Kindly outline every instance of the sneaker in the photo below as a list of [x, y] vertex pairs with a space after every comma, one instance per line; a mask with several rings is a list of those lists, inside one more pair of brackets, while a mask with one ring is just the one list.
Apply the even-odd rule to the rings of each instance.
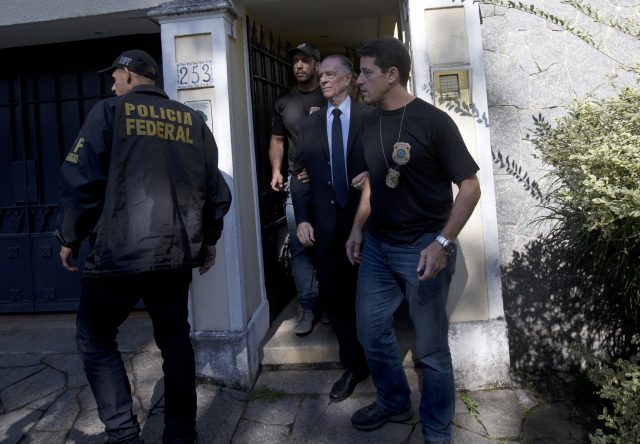
[[321, 323], [324, 324], [331, 324], [331, 321], [328, 314], [326, 310], [323, 310], [320, 320]]
[[403, 422], [413, 418], [413, 411], [410, 405], [405, 412], [398, 412], [386, 411], [378, 406], [377, 402], [374, 402], [370, 405], [360, 409], [353, 414], [351, 418], [352, 425], [357, 429], [365, 431], [375, 430], [388, 422]]
[[297, 323], [294, 330], [296, 335], [303, 336], [308, 334], [312, 332], [313, 327], [314, 315], [312, 310], [308, 310], [303, 308], [300, 308], [297, 319]]

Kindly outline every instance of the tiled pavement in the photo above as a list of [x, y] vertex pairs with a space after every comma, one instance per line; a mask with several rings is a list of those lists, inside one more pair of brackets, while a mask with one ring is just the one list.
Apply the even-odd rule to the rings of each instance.
[[[375, 400], [375, 391], [370, 379], [359, 385], [351, 398], [339, 403], [330, 402], [328, 392], [341, 373], [340, 369], [289, 369], [285, 366], [266, 365], [250, 394], [203, 383], [198, 384], [198, 431], [200, 443], [410, 443], [423, 442], [418, 415], [406, 423], [388, 424], [373, 432], [359, 432], [350, 425], [350, 416], [357, 409]], [[84, 377], [80, 361], [75, 352], [73, 315], [0, 316], [0, 443], [102, 443], [105, 438], [93, 398]], [[525, 442], [530, 443], [583, 443], [587, 436], [573, 420], [573, 410], [568, 403], [547, 404], [537, 399], [534, 393], [515, 387], [458, 393], [453, 443]], [[142, 425], [142, 436], [147, 444], [161, 442], [163, 406], [163, 391], [160, 355], [153, 342], [150, 322], [144, 311], [133, 314], [121, 329], [119, 340], [134, 392], [135, 408]], [[315, 345], [306, 347], [331, 356], [334, 352], [318, 338], [331, 337], [327, 326], [318, 325], [310, 337], [293, 339], [299, 348], [306, 343]], [[406, 369], [414, 394], [414, 406], [418, 406], [417, 389], [419, 383], [415, 370]], [[280, 353], [286, 352], [281, 331], [271, 337]], [[271, 351], [265, 349], [265, 360]]]

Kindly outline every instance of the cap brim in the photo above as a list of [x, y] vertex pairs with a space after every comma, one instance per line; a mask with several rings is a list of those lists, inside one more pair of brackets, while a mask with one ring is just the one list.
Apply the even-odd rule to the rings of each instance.
[[118, 68], [118, 66], [112, 65], [111, 66], [101, 70], [100, 70], [96, 72], [100, 73], [110, 72]]
[[316, 55], [317, 54], [310, 53], [302, 49], [298, 48], [294, 48], [290, 50], [289, 49], [288, 56], [291, 59], [296, 52], [300, 52], [306, 55], [307, 56], [312, 57], [314, 60], [319, 61], [319, 60]]

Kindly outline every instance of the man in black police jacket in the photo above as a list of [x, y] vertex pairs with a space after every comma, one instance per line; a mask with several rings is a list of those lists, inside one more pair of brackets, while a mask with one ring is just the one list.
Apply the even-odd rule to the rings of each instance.
[[360, 198], [360, 191], [350, 183], [360, 187], [364, 169], [362, 148], [357, 141], [360, 125], [370, 107], [351, 100], [348, 94], [353, 82], [352, 62], [342, 55], [332, 55], [323, 60], [318, 71], [321, 89], [328, 102], [318, 111], [303, 119], [300, 126], [295, 171], [306, 168], [310, 181], [304, 184], [293, 175], [292, 193], [299, 241], [306, 247], [312, 247], [320, 289], [326, 296], [327, 311], [339, 343], [341, 361], [345, 368], [344, 374], [333, 386], [330, 395], [333, 400], [339, 401], [348, 397], [358, 383], [367, 377], [369, 373], [363, 350], [357, 339], [355, 319], [355, 299], [357, 276], [357, 267], [350, 263], [346, 255], [345, 246]]
[[196, 405], [194, 352], [190, 341], [187, 300], [193, 267], [205, 273], [215, 263], [215, 245], [222, 233], [223, 219], [231, 203], [230, 191], [218, 168], [218, 150], [212, 134], [200, 114], [180, 103], [168, 99], [166, 93], [154, 85], [158, 70], [155, 62], [145, 51], [131, 50], [122, 53], [106, 71], [112, 71], [114, 97], [101, 101], [91, 110], [61, 168], [60, 211], [56, 236], [62, 245], [60, 255], [64, 267], [69, 271], [78, 272], [71, 259], [85, 237], [90, 237], [90, 251], [85, 263], [77, 322], [76, 342], [109, 442], [139, 443], [140, 426], [133, 412], [130, 385], [116, 342], [117, 331], [139, 300], [143, 300], [153, 323], [155, 340], [162, 354], [165, 379], [165, 426], [162, 439], [166, 443], [190, 443], [196, 440], [195, 421]]

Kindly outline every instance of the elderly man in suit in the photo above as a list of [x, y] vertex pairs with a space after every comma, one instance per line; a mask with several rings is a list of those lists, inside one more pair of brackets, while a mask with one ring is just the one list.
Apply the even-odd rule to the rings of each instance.
[[349, 59], [341, 55], [331, 55], [324, 59], [319, 68], [320, 87], [328, 103], [319, 110], [303, 119], [300, 126], [295, 171], [307, 170], [310, 181], [304, 184], [293, 175], [292, 194], [297, 225], [297, 234], [300, 241], [305, 247], [312, 247], [317, 273], [318, 282], [326, 304], [328, 314], [339, 343], [341, 361], [345, 369], [344, 375], [333, 385], [330, 395], [334, 401], [340, 401], [350, 396], [357, 384], [368, 377], [369, 373], [363, 350], [357, 339], [355, 319], [355, 299], [358, 267], [351, 264], [346, 255], [345, 246], [360, 199], [360, 189], [366, 181], [366, 176], [362, 174], [364, 168], [362, 148], [358, 142], [359, 129], [370, 107], [351, 100], [349, 93], [353, 83], [353, 65]]

